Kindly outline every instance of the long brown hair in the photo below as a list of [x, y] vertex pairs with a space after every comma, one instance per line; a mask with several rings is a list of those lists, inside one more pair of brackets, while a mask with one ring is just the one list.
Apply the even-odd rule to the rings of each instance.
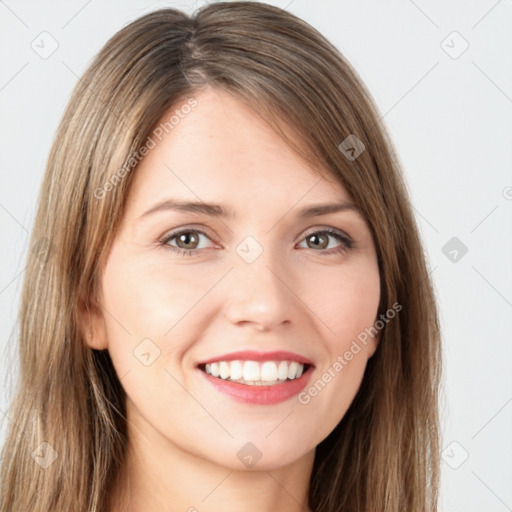
[[[403, 307], [396, 319], [386, 325], [377, 351], [369, 361], [360, 389], [349, 409], [332, 433], [317, 447], [309, 494], [310, 506], [316, 512], [425, 512], [437, 509], [439, 470], [439, 436], [438, 397], [441, 373], [440, 335], [433, 288], [396, 154], [372, 98], [357, 74], [336, 48], [307, 23], [282, 9], [258, 2], [222, 2], [203, 7], [192, 16], [168, 7], [145, 15], [120, 30], [106, 43], [75, 87], [56, 134], [44, 177], [25, 275], [19, 314], [20, 378], [9, 413], [8, 431], [2, 454], [0, 512], [107, 511], [109, 494], [122, 466], [126, 446], [125, 395], [107, 351], [91, 350], [85, 342], [79, 312], [96, 304], [101, 271], [123, 212], [124, 202], [134, 173], [133, 160], [164, 112], [210, 85], [227, 91], [254, 108], [302, 156], [345, 187], [364, 214], [374, 238], [381, 277], [380, 314], [397, 302]], [[356, 158], [349, 158], [339, 145], [351, 134], [364, 144], [364, 151]]]

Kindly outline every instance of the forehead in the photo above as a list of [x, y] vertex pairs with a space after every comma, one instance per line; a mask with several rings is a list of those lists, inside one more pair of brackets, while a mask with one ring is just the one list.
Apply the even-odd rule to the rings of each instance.
[[[169, 196], [186, 198], [192, 200], [220, 202], [232, 205], [233, 211], [255, 208], [254, 212], [263, 214], [270, 204], [293, 205], [303, 200], [310, 202], [351, 201], [350, 197], [344, 187], [324, 170], [314, 171], [273, 129], [256, 111], [228, 93], [210, 88], [194, 96], [196, 103], [194, 107], [180, 110], [187, 100], [176, 104], [164, 114], [158, 124], [160, 137], [151, 136], [155, 144], [135, 170], [128, 200], [129, 209], [139, 211], [150, 203], [155, 204]], [[168, 123], [172, 115], [174, 123]]]

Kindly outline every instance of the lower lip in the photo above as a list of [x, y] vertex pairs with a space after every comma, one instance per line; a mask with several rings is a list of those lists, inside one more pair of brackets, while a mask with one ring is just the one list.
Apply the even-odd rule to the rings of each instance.
[[311, 365], [303, 374], [300, 378], [269, 386], [247, 385], [226, 380], [214, 377], [199, 369], [198, 370], [217, 390], [228, 395], [234, 400], [241, 403], [251, 404], [270, 405], [276, 404], [284, 401], [300, 393], [306, 387], [313, 369]]

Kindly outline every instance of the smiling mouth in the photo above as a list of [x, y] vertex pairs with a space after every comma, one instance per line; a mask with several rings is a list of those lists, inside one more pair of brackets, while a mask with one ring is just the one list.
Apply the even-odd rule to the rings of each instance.
[[271, 361], [262, 362], [247, 360], [235, 360], [233, 361], [221, 361], [198, 365], [198, 368], [205, 373], [220, 380], [251, 386], [272, 386], [299, 379], [305, 373], [313, 366], [289, 360]]

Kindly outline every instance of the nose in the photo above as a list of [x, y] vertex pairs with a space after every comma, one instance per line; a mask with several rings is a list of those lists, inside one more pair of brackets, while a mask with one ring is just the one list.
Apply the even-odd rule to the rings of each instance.
[[237, 262], [225, 284], [225, 292], [226, 301], [224, 305], [225, 315], [229, 322], [236, 325], [249, 325], [261, 332], [275, 329], [293, 322], [294, 318], [298, 313], [297, 303], [300, 302], [293, 291], [293, 278], [289, 272], [285, 272], [267, 259], [262, 256], [252, 263]]

